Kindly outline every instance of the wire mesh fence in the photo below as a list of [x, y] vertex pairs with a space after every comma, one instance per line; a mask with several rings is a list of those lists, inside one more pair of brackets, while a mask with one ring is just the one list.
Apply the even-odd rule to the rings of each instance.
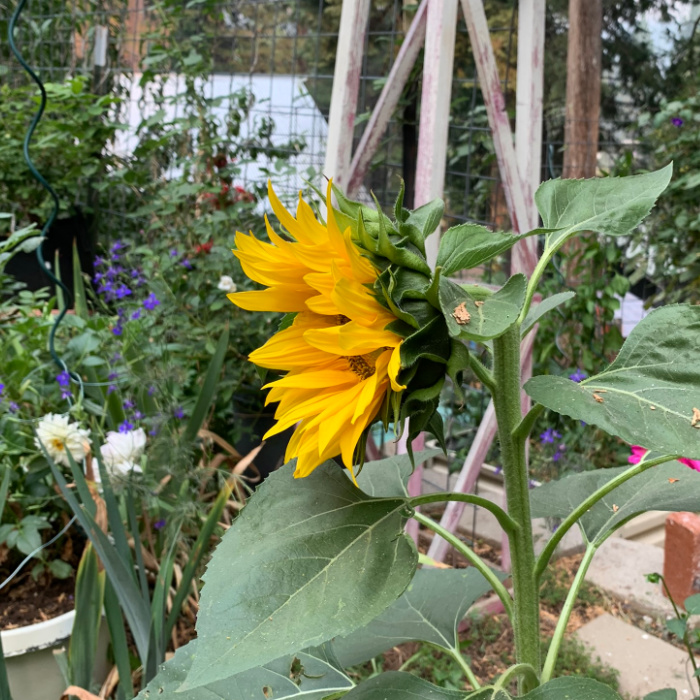
[[[258, 187], [270, 176], [280, 192], [292, 195], [309, 182], [322, 186], [323, 169], [329, 107], [338, 40], [341, 0], [155, 0], [30, 0], [17, 32], [17, 42], [27, 61], [45, 82], [58, 83], [81, 75], [90, 94], [110, 98], [108, 118], [115, 126], [114, 135], [104, 144], [107, 158], [98, 174], [82, 173], [90, 186], [74, 196], [79, 203], [95, 209], [97, 242], [138, 230], [142, 224], [144, 183], [128, 175], [137, 165], [156, 182], [176, 178], [200, 183], [215, 172], [217, 158], [230, 159], [231, 185], [246, 191]], [[458, 22], [445, 183], [446, 223], [474, 222], [499, 229], [510, 228], [493, 145], [464, 20]], [[404, 179], [410, 205], [416, 164], [421, 88], [420, 58], [363, 184], [375, 193], [383, 206], [391, 206]], [[357, 144], [418, 4], [410, 0], [373, 0], [364, 43], [364, 52], [355, 131], [347, 136]], [[517, 0], [493, 0], [486, 4], [490, 30], [508, 112], [514, 115], [517, 66]], [[446, 394], [445, 409], [457, 451], [453, 466], [457, 466], [485, 409], [487, 397], [476, 383], [465, 407]], [[602, 122], [600, 148], [610, 165], [634, 142], [634, 111], [620, 111], [617, 119]], [[564, 125], [563, 107], [554, 105], [547, 113], [543, 159], [543, 179], [561, 174]], [[28, 84], [27, 76], [10, 55], [5, 42], [0, 45], [0, 79], [7, 92]], [[508, 261], [480, 271], [486, 281], [504, 282]], [[184, 164], [188, 157], [200, 159], [204, 166], [190, 173]], [[7, 17], [11, 8], [4, 5], [1, 17]], [[32, 105], [26, 104], [26, 120], [31, 116]]]

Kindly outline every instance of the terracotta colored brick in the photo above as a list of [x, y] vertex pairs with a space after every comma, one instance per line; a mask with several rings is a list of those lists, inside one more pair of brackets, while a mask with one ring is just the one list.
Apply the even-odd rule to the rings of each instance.
[[691, 595], [700, 593], [700, 516], [689, 512], [679, 512], [668, 515], [666, 519], [665, 534], [664, 576], [671, 595], [678, 605], [682, 605], [683, 601]]

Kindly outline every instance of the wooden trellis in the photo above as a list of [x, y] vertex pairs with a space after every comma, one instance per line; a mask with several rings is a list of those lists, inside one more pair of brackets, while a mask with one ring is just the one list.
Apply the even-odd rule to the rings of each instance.
[[[443, 195], [458, 7], [458, 0], [422, 0], [402, 45], [356, 151], [352, 155], [352, 139], [361, 71], [363, 42], [356, 39], [365, 35], [371, 0], [343, 0], [329, 123], [328, 145], [324, 172], [351, 196], [358, 190], [398, 102], [421, 48], [425, 45], [415, 193], [415, 207]], [[511, 129], [482, 0], [460, 0], [466, 23], [486, 108], [511, 225], [515, 234], [535, 228], [539, 220], [532, 196], [540, 181], [541, 154], [545, 0], [519, 0], [515, 139]], [[455, 489], [466, 493], [473, 489], [481, 466], [497, 430], [494, 409], [490, 403], [459, 475]], [[531, 274], [537, 261], [536, 238], [532, 237], [519, 242], [512, 248], [511, 271]], [[466, 504], [449, 502], [440, 524], [454, 533]], [[523, 378], [527, 379], [531, 373], [532, 333], [522, 346]], [[440, 562], [444, 557], [449, 545], [439, 538], [435, 538], [427, 554]], [[435, 263], [439, 239], [436, 234], [427, 240], [428, 263]], [[417, 468], [408, 485], [413, 496], [421, 491], [422, 471]], [[504, 540], [504, 567], [509, 563], [508, 547]], [[417, 523], [413, 522], [408, 528], [415, 538]], [[523, 394], [523, 408], [528, 409], [528, 398]]]

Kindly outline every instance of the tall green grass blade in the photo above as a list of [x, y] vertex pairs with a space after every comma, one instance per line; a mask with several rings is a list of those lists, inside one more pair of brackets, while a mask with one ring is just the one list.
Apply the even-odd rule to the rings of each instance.
[[9, 684], [2, 645], [2, 641], [0, 637], [0, 700], [13, 700], [9, 688]]
[[[59, 311], [65, 309], [65, 300], [63, 291], [60, 285], [57, 283], [55, 287], [57, 303], [57, 307]], [[53, 271], [58, 281], [62, 283], [60, 270], [59, 251], [56, 249], [54, 257], [54, 267]]]
[[106, 506], [109, 529], [114, 541], [114, 546], [120, 558], [130, 573], [132, 581], [136, 584], [136, 579], [134, 569], [134, 563], [125, 529], [123, 523], [118, 503], [110, 482], [110, 477], [102, 460], [99, 460], [98, 465], [100, 475], [102, 490], [102, 495]]
[[104, 592], [105, 611], [114, 659], [119, 675], [119, 685], [117, 691], [118, 700], [130, 700], [135, 696], [131, 675], [130, 657], [123, 616], [119, 602], [111, 582], [107, 579]]
[[81, 266], [76, 243], [74, 239], [73, 244], [72, 258], [74, 283], [74, 307], [76, 315], [85, 320], [88, 320], [88, 312], [87, 301]]
[[71, 684], [87, 689], [91, 687], [97, 649], [104, 597], [105, 579], [105, 570], [100, 571], [99, 561], [92, 543], [88, 543], [81, 558], [77, 573], [75, 587], [75, 616], [69, 646], [67, 659]]
[[168, 637], [165, 633], [166, 625], [166, 602], [172, 579], [175, 560], [175, 551], [178, 535], [176, 534], [168, 550], [165, 560], [161, 562], [160, 570], [155, 585], [151, 605], [152, 624], [154, 632], [157, 661], [160, 665], [165, 659], [165, 653]]
[[167, 639], [170, 635], [179, 615], [183, 604], [189, 592], [191, 583], [204, 556], [208, 550], [208, 544], [231, 493], [231, 487], [227, 482], [221, 490], [211, 509], [189, 554], [188, 560], [183, 572], [181, 583], [177, 590], [170, 613], [167, 620], [164, 637]]
[[2, 482], [0, 485], [0, 515], [1, 517], [4, 510], [11, 476], [11, 472], [10, 468], [6, 468], [5, 473], [4, 471]]
[[44, 454], [62, 494], [93, 544], [106, 569], [108, 575], [115, 587], [115, 591], [128, 622], [141, 659], [145, 663], [148, 657], [150, 638], [150, 611], [134, 581], [132, 572], [128, 569], [128, 563], [121, 559], [114, 547], [93, 519], [81, 505], [68, 485], [60, 470], [44, 449]]
[[81, 501], [91, 518], [95, 517], [97, 508], [96, 504], [91, 494], [81, 466], [78, 466], [68, 449], [66, 452], [76, 488], [80, 496]]
[[132, 489], [127, 487], [125, 501], [128, 521], [134, 544], [134, 551], [136, 563], [137, 574], [141, 589], [143, 599], [147, 604], [150, 600], [150, 597], [144, 562], [141, 547], [141, 538], [135, 508]]
[[207, 370], [203, 385], [198, 397], [192, 414], [185, 428], [182, 439], [185, 445], [194, 442], [200, 429], [203, 424], [217, 390], [219, 379], [229, 340], [229, 330], [227, 326], [219, 340], [214, 354]]

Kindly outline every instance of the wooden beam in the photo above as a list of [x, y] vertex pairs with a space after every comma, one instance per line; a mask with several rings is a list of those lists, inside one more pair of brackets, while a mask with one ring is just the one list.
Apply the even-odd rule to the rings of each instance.
[[355, 119], [363, 56], [364, 40], [369, 13], [370, 0], [343, 0], [341, 15], [328, 126], [328, 132], [324, 174], [330, 178], [342, 189], [347, 181], [349, 173]]
[[527, 230], [528, 214], [513, 144], [513, 136], [500, 83], [500, 79], [483, 6], [482, 0], [461, 0], [472, 49], [476, 63], [480, 85], [484, 98], [489, 124], [492, 134], [500, 174], [513, 231], [519, 233]]
[[[449, 121], [458, 5], [457, 0], [430, 0], [427, 11], [423, 76], [414, 205], [418, 207], [443, 194], [446, 164]], [[426, 255], [429, 266], [433, 267], [436, 263], [439, 244], [439, 230], [426, 240]], [[408, 482], [408, 491], [411, 496], [420, 495], [422, 488], [423, 466], [416, 467]], [[418, 523], [410, 519], [406, 531], [417, 541]], [[413, 443], [414, 450], [423, 449], [425, 439], [422, 434]], [[405, 444], [399, 442], [398, 451], [405, 450]]]
[[428, 0], [422, 1], [405, 36], [391, 70], [353, 157], [346, 186], [348, 196], [353, 197], [359, 189], [367, 173], [373, 157], [376, 153], [387, 126], [397, 106], [402, 93], [425, 40]]

